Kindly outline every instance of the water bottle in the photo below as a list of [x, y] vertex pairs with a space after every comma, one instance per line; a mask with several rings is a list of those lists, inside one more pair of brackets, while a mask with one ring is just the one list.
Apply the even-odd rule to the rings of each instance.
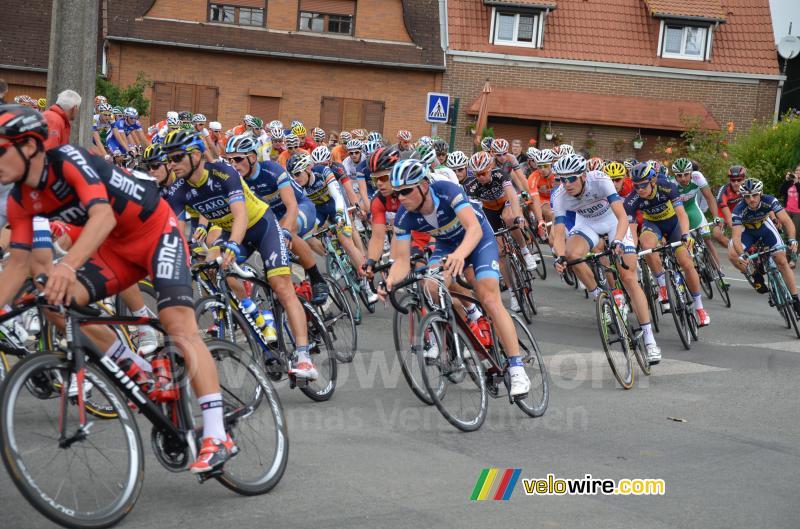
[[250, 316], [259, 328], [263, 327], [263, 319], [259, 322], [260, 316], [258, 313], [258, 309], [255, 303], [249, 298], [244, 298], [241, 303], [241, 306], [244, 312]]
[[623, 319], [627, 318], [627, 305], [626, 300], [624, 294], [621, 289], [613, 289], [613, 296], [623, 318]]
[[151, 363], [154, 374], [158, 381], [159, 390], [156, 399], [158, 402], [162, 402], [178, 400], [179, 396], [178, 388], [173, 383], [171, 367], [169, 359], [163, 356], [157, 356]]

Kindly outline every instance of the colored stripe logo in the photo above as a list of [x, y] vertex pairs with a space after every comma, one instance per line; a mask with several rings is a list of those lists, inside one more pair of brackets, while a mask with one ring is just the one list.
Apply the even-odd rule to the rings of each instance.
[[521, 474], [521, 469], [483, 469], [473, 490], [470, 500], [484, 500], [488, 499], [499, 500], [508, 500], [511, 496]]

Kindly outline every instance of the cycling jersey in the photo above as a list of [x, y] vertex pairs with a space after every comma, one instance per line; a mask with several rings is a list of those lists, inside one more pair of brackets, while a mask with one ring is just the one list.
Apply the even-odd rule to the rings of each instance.
[[309, 152], [312, 152], [318, 145], [310, 138], [308, 137], [306, 137], [299, 147]]
[[293, 150], [285, 150], [281, 152], [278, 156], [276, 161], [280, 165], [285, 168], [288, 161], [291, 156], [295, 154], [310, 154], [303, 149], [295, 149]]
[[254, 191], [256, 195], [265, 200], [277, 218], [282, 219], [286, 213], [286, 207], [281, 198], [280, 189], [291, 186], [298, 206], [298, 234], [302, 236], [313, 227], [316, 216], [316, 211], [314, 205], [301, 188], [278, 163], [265, 161], [254, 166], [254, 174], [244, 178], [245, 183]]
[[136, 130], [142, 130], [142, 126], [138, 120], [134, 120], [132, 124], [127, 123], [126, 117], [125, 119], [124, 117], [113, 123], [112, 128], [119, 130], [123, 132], [126, 137], [132, 132]]
[[634, 192], [627, 196], [624, 203], [630, 222], [634, 221], [636, 211], [641, 211], [645, 221], [658, 222], [665, 221], [671, 219], [676, 215], [675, 208], [682, 205], [677, 185], [660, 176], [655, 183], [653, 193], [650, 197], [646, 198], [641, 197], [638, 193]]
[[697, 197], [702, 196], [701, 190], [708, 187], [708, 183], [702, 173], [694, 170], [691, 174], [691, 178], [686, 186], [682, 186], [675, 180], [674, 182], [677, 187], [679, 193], [679, 197], [683, 205], [689, 219], [690, 229], [695, 229], [706, 224], [706, 220], [697, 202]]
[[355, 167], [355, 175], [359, 186], [364, 185], [366, 189], [368, 198], [370, 201], [377, 191], [377, 189], [373, 186], [371, 178], [371, 172], [369, 169], [366, 157], [362, 156], [362, 160]]
[[340, 144], [332, 148], [331, 151], [332, 160], [339, 163], [344, 163], [342, 162], [349, 157], [348, 153], [345, 145]]
[[484, 209], [499, 211], [505, 208], [507, 204], [506, 189], [513, 186], [509, 175], [503, 173], [500, 169], [495, 167], [490, 171], [491, 180], [486, 183], [479, 182], [476, 176], [469, 176], [464, 179], [462, 183], [464, 189], [468, 195], [480, 201]]
[[538, 169], [531, 171], [528, 177], [528, 186], [530, 194], [538, 193], [540, 200], [544, 202], [549, 202], [551, 194], [555, 186], [555, 175], [552, 171], [548, 178], [544, 178]]
[[182, 185], [183, 189], [178, 192], [173, 191], [170, 204], [174, 212], [185, 211], [192, 216], [203, 215], [210, 223], [228, 231], [232, 228], [234, 218], [229, 205], [238, 202], [244, 202], [248, 216], [247, 227], [251, 227], [259, 221], [269, 207], [266, 203], [259, 199], [245, 183], [238, 173], [229, 164], [217, 162], [211, 163], [205, 162], [202, 177], [198, 183], [192, 183], [187, 179], [183, 185], [176, 182], [173, 186]]
[[317, 206], [324, 205], [332, 201], [337, 211], [344, 212], [345, 208], [345, 203], [338, 183], [332, 170], [328, 167], [321, 164], [317, 164], [310, 169], [311, 175], [307, 183], [303, 188], [309, 199]]
[[717, 194], [716, 200], [720, 208], [728, 208], [732, 211], [742, 201], [742, 197], [738, 192], [734, 192], [730, 183], [728, 183], [721, 187]]
[[[371, 202], [371, 214], [373, 224], [384, 224], [389, 225], [393, 224], [396, 214], [400, 206], [399, 200], [391, 196], [385, 198], [382, 194], [377, 193]], [[430, 234], [412, 230], [411, 232], [412, 246], [423, 250], [429, 243], [431, 239]]]
[[742, 225], [747, 230], [755, 230], [761, 228], [762, 224], [770, 220], [770, 214], [776, 214], [784, 209], [778, 200], [774, 196], [763, 194], [759, 204], [756, 209], [750, 209], [743, 200], [732, 210], [732, 226]]
[[495, 158], [495, 167], [501, 171], [506, 176], [510, 176], [512, 171], [520, 169], [520, 163], [514, 155], [508, 153], [499, 158]]
[[331, 161], [329, 166], [336, 178], [338, 182], [342, 185], [350, 181], [350, 178], [347, 174], [344, 166], [341, 162]]
[[95, 114], [93, 117], [92, 133], [96, 132], [99, 136], [102, 144], [105, 145], [112, 128], [113, 123], [110, 121], [104, 121], [101, 115]]

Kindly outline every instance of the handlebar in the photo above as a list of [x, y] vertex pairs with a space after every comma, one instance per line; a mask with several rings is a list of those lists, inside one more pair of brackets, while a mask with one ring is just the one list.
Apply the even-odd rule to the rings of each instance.
[[609, 247], [602, 252], [596, 253], [591, 252], [580, 258], [572, 260], [567, 260], [566, 263], [569, 267], [570, 266], [583, 263], [587, 261], [592, 260], [598, 259], [605, 256], [609, 256], [613, 259], [618, 262], [623, 269], [628, 270], [629, 266], [621, 259], [617, 259], [616, 253], [614, 252], [613, 248]]
[[683, 241], [675, 241], [677, 242], [670, 243], [654, 248], [640, 251], [637, 255], [640, 257], [654, 253], [659, 252], [657, 253], [663, 252], [667, 250], [672, 248], [676, 248], [683, 245]]

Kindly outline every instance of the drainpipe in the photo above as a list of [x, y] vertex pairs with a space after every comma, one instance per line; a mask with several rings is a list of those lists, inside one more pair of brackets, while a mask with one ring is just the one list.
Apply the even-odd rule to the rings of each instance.
[[439, 0], [439, 8], [440, 30], [440, 43], [444, 53], [449, 47], [448, 18], [448, 13], [447, 0]]
[[778, 88], [776, 92], [776, 97], [774, 111], [773, 120], [773, 124], [777, 123], [779, 118], [780, 104], [784, 82], [783, 79], [779, 81]]

